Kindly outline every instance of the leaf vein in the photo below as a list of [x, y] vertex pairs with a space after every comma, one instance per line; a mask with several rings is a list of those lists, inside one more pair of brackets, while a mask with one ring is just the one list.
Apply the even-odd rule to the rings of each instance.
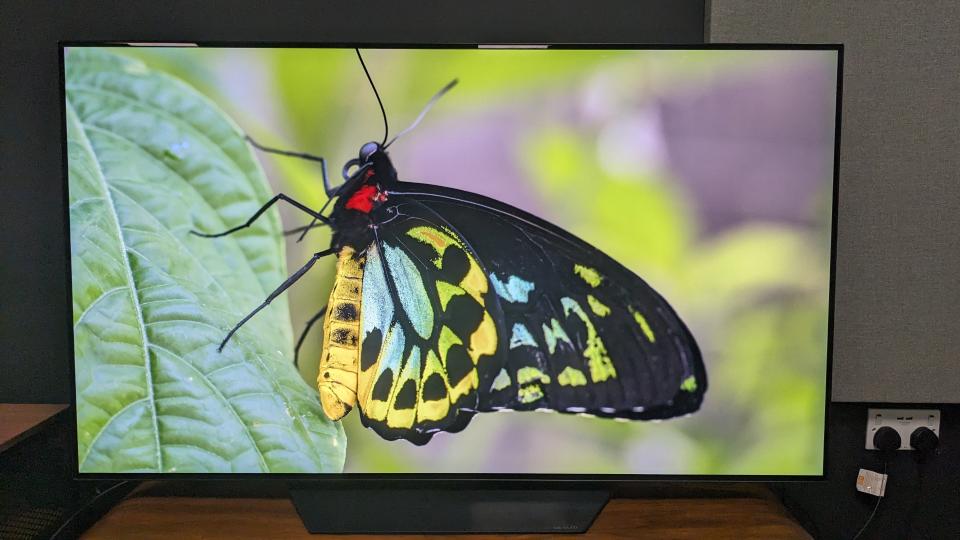
[[73, 326], [75, 331], [92, 308], [107, 297], [116, 292], [126, 289], [128, 286], [118, 286], [104, 292], [88, 305], [77, 319]]
[[207, 379], [207, 377], [197, 368], [178, 354], [166, 348], [156, 344], [150, 344], [150, 347], [164, 352], [170, 355], [189, 369], [197, 373], [206, 385], [232, 413], [244, 432], [247, 436], [258, 455], [263, 470], [268, 472], [270, 469], [266, 462], [265, 458], [256, 440], [249, 427], [244, 421], [229, 399], [223, 394], [217, 386]]
[[108, 428], [112, 424], [115, 419], [119, 417], [127, 410], [139, 403], [148, 401], [148, 397], [144, 396], [127, 404], [112, 415], [110, 417], [97, 433], [91, 441], [83, 457], [80, 461], [79, 468], [82, 470], [85, 463], [100, 437]]
[[[152, 420], [154, 427], [154, 441], [156, 445], [156, 452], [157, 470], [162, 472], [162, 457], [154, 396], [154, 389], [152, 377], [152, 369], [148, 347], [147, 337], [142, 314], [139, 306], [135, 282], [129, 256], [123, 256], [125, 274], [127, 279], [140, 332], [142, 349], [144, 355], [145, 375]], [[126, 242], [122, 232], [116, 204], [110, 192], [110, 188], [98, 157], [87, 135], [84, 123], [80, 122], [77, 115], [78, 121], [84, 129], [80, 130], [81, 144], [93, 159], [96, 166], [97, 177], [101, 182], [105, 200], [113, 210], [110, 214], [114, 221], [117, 236], [121, 246], [125, 246]], [[67, 104], [71, 113], [76, 114], [68, 98]], [[89, 446], [87, 456], [93, 447]]]

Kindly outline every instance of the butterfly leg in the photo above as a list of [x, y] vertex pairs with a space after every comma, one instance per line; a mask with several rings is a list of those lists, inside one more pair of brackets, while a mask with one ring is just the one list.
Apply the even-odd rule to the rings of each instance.
[[311, 222], [311, 224], [304, 226], [293, 228], [295, 229], [285, 230], [283, 233], [284, 236], [290, 236], [301, 233], [314, 228], [323, 227], [327, 225], [323, 223], [315, 223]]
[[267, 153], [299, 158], [320, 163], [323, 183], [326, 194], [330, 197], [335, 190], [330, 186], [327, 174], [326, 161], [323, 157], [301, 152], [291, 151], [263, 146], [248, 135], [244, 136], [248, 142], [257, 149]]
[[278, 296], [297, 281], [321, 258], [335, 253], [335, 249], [331, 248], [315, 253], [300, 269], [295, 272], [277, 288], [267, 296], [265, 300], [232, 328], [220, 344], [217, 350], [221, 352], [226, 344], [239, 328], [260, 311], [268, 305]]
[[307, 322], [295, 346], [294, 366], [298, 368], [298, 361], [299, 351], [305, 339], [311, 328], [317, 321], [323, 317], [328, 307], [324, 306], [312, 317]]
[[[326, 161], [323, 157], [301, 152], [291, 151], [264, 146], [256, 141], [248, 135], [245, 135], [246, 140], [254, 147], [264, 152], [280, 155], [294, 157], [311, 161], [319, 162], [321, 166], [321, 172], [324, 189], [328, 199], [320, 213], [325, 209], [330, 200], [336, 193], [339, 189], [331, 187], [327, 174]], [[302, 231], [302, 234], [298, 237], [297, 242], [302, 241], [308, 231], [316, 226], [317, 217], [314, 217], [309, 226], [305, 228], [297, 228], [296, 231]]]
[[219, 233], [210, 234], [200, 232], [192, 229], [189, 233], [206, 238], [213, 238], [227, 235], [248, 227], [252, 224], [265, 212], [274, 204], [279, 201], [285, 201], [304, 212], [312, 216], [315, 220], [320, 221], [323, 225], [329, 224], [329, 220], [324, 216], [319, 213], [314, 211], [305, 205], [293, 199], [282, 193], [280, 193], [272, 198], [258, 210], [243, 224]]

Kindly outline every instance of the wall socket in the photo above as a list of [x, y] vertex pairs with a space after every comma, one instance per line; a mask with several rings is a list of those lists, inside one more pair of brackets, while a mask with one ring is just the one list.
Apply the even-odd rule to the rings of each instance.
[[913, 450], [910, 445], [910, 437], [914, 430], [920, 427], [930, 428], [939, 438], [940, 434], [940, 411], [933, 409], [891, 409], [869, 408], [868, 413], [866, 435], [866, 450], [876, 450], [873, 441], [874, 435], [879, 428], [886, 426], [895, 429], [901, 437], [901, 445], [899, 450]]

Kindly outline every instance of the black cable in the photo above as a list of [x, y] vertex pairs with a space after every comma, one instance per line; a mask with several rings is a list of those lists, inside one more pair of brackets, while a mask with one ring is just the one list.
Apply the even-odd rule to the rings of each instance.
[[67, 518], [59, 528], [50, 536], [50, 540], [54, 540], [80, 513], [86, 510], [102, 497], [107, 494], [124, 485], [129, 483], [131, 481], [122, 481], [98, 493]]
[[[884, 496], [879, 496], [875, 505], [871, 513], [866, 521], [861, 528], [853, 538], [853, 540], [857, 540], [861, 535], [867, 528], [875, 516], [882, 500]], [[884, 460], [883, 467], [883, 474], [886, 475], [887, 471], [887, 460]]]
[[921, 504], [921, 498], [923, 493], [924, 473], [924, 463], [917, 463], [917, 482], [915, 488], [915, 495], [911, 506], [907, 513], [906, 524], [906, 538], [916, 538], [922, 536], [913, 534], [915, 525], [915, 518]]

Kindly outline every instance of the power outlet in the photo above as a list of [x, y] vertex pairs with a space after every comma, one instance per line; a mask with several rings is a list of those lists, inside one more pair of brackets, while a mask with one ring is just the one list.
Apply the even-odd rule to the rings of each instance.
[[868, 413], [866, 435], [866, 450], [876, 450], [873, 441], [874, 435], [878, 429], [885, 426], [893, 428], [899, 433], [901, 440], [900, 450], [913, 450], [910, 446], [910, 437], [914, 430], [920, 427], [926, 427], [932, 430], [936, 435], [940, 437], [940, 411], [932, 409], [889, 409], [869, 408]]

